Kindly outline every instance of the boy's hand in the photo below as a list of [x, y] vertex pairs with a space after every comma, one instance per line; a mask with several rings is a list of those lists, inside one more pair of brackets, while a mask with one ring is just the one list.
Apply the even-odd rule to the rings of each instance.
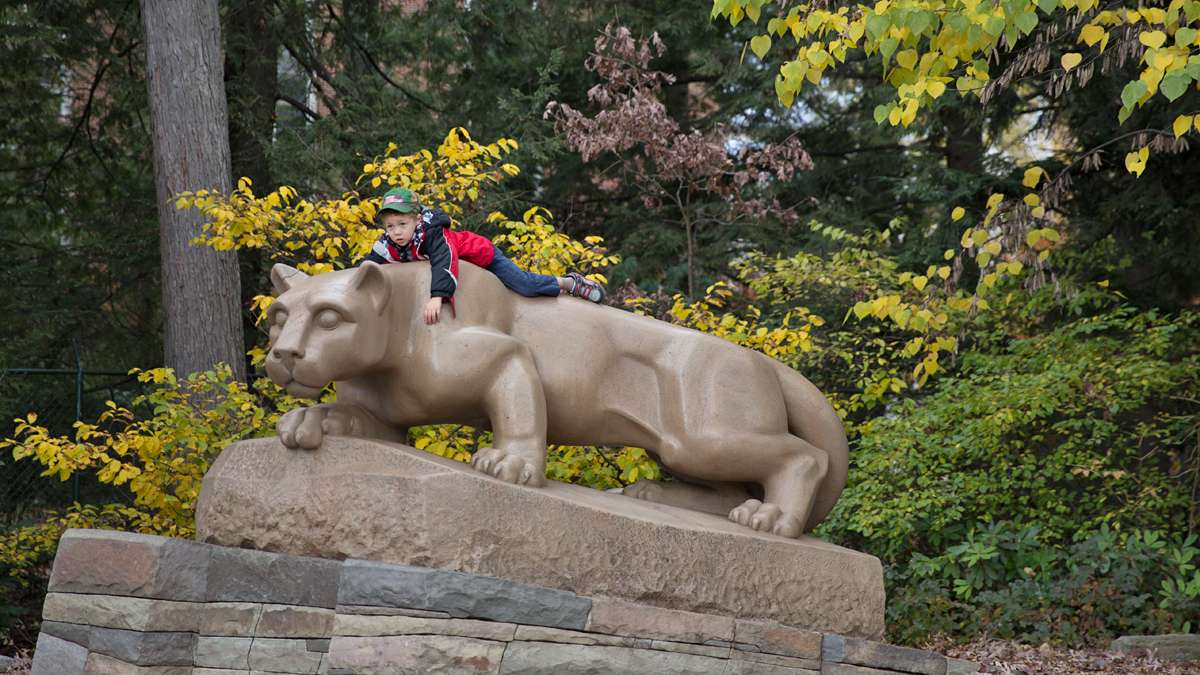
[[427, 325], [431, 325], [438, 322], [443, 301], [442, 297], [431, 297], [423, 309], [423, 314], [424, 320]]

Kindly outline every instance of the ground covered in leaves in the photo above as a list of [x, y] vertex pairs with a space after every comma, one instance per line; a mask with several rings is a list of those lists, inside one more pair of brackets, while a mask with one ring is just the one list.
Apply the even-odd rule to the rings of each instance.
[[1130, 654], [1099, 649], [1073, 649], [1045, 644], [1037, 646], [1008, 641], [980, 639], [966, 644], [932, 643], [927, 648], [955, 658], [970, 660], [983, 665], [983, 672], [1016, 675], [1064, 675], [1080, 673], [1110, 673], [1114, 674], [1157, 673], [1176, 675], [1200, 675], [1200, 661], [1179, 662], [1162, 660], [1152, 656]]

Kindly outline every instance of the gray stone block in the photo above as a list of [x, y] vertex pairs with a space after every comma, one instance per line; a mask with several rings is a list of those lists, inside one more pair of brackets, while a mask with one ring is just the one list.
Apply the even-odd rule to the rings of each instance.
[[204, 601], [206, 594], [207, 571], [210, 546], [194, 542], [149, 535], [101, 530], [69, 529], [61, 538], [50, 577], [49, 591], [117, 595], [185, 601]]
[[192, 668], [188, 666], [140, 666], [128, 663], [112, 657], [93, 652], [88, 655], [85, 668], [85, 675], [192, 675]]
[[321, 662], [322, 653], [308, 651], [305, 639], [254, 638], [249, 652], [249, 662], [251, 670], [260, 671], [290, 673], [305, 675], [316, 674]]
[[85, 647], [89, 647], [92, 627], [87, 625], [83, 625], [53, 621], [44, 620], [41, 625], [41, 632]]
[[1122, 636], [1114, 640], [1111, 644], [1110, 650], [1131, 653], [1150, 652], [1159, 659], [1171, 661], [1200, 661], [1200, 634], [1164, 634], [1159, 635]]
[[43, 632], [39, 635], [34, 654], [31, 671], [31, 675], [83, 675], [85, 668], [89, 649], [78, 644], [61, 639]]
[[504, 653], [499, 673], [519, 673], [526, 675], [597, 675], [615, 673], [637, 673], [647, 675], [691, 675], [695, 673], [722, 673], [727, 669], [728, 660], [682, 653], [621, 647], [529, 642], [512, 642]]
[[15, 659], [11, 657], [4, 655], [0, 655], [0, 673], [5, 673], [9, 672], [15, 663]]
[[341, 564], [336, 561], [251, 550], [212, 546], [207, 599], [213, 601], [252, 602], [299, 605], [332, 609], [337, 604], [338, 582]]
[[100, 627], [94, 627], [91, 635], [90, 650], [136, 665], [173, 666], [192, 666], [194, 645], [196, 636], [192, 633], [172, 632], [142, 632]]
[[196, 640], [193, 664], [198, 667], [249, 670], [249, 653], [253, 638], [247, 637], [221, 637], [199, 636]]
[[447, 571], [357, 560], [348, 560], [344, 563], [337, 603], [349, 605], [380, 605], [446, 612], [455, 617], [473, 617], [531, 625], [537, 625], [579, 630], [585, 626], [592, 601], [569, 592], [515, 583], [505, 580]]
[[330, 638], [317, 639], [306, 639], [306, 648], [309, 652], [326, 653], [329, 651], [331, 640]]
[[703, 643], [709, 640], [733, 640], [734, 620], [728, 617], [669, 609], [608, 598], [594, 598], [586, 630], [601, 633], [683, 642]]
[[825, 634], [822, 641], [821, 652], [823, 664], [846, 664], [926, 675], [946, 675], [947, 665], [946, 658], [942, 655], [922, 650], [879, 643], [857, 638], [848, 637], [832, 634]]

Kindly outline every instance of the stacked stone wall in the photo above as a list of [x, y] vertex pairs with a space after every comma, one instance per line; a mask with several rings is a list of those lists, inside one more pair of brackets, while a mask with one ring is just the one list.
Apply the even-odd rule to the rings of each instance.
[[137, 673], [214, 675], [254, 672], [301, 673], [692, 673], [790, 675], [952, 675], [977, 671], [976, 665], [928, 652], [763, 621], [669, 609], [605, 597], [583, 597], [573, 593], [464, 573], [358, 560], [333, 561], [111, 531], [71, 530], [64, 535], [52, 572], [33, 669], [34, 674], [56, 675]]

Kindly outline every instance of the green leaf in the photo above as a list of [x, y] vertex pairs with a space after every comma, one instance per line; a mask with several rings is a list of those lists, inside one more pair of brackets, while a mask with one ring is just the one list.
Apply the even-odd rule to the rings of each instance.
[[920, 11], [914, 11], [908, 18], [906, 24], [914, 35], [920, 35], [932, 24], [933, 16], [932, 12]]
[[1038, 24], [1038, 19], [1036, 13], [1032, 12], [1026, 12], [1019, 15], [1016, 20], [1016, 24], [1023, 34], [1028, 35], [1035, 29]]
[[992, 16], [986, 22], [984, 26], [984, 31], [989, 35], [993, 37], [999, 37], [1004, 31], [1006, 23], [1002, 17]]
[[770, 48], [772, 43], [771, 37], [768, 35], [760, 35], [751, 39], [750, 44], [750, 48], [761, 61]]
[[1197, 34], [1197, 29], [1184, 27], [1177, 30], [1175, 34], [1175, 44], [1179, 46], [1185, 46], [1189, 45], [1194, 41]]
[[891, 23], [889, 17], [885, 16], [873, 14], [867, 17], [866, 26], [868, 34], [875, 40], [879, 40], [883, 34], [887, 31]]
[[1160, 90], [1165, 97], [1170, 101], [1174, 101], [1184, 94], [1187, 89], [1191, 79], [1186, 72], [1177, 70], [1169, 73], [1165, 76], [1160, 84]]
[[1121, 98], [1124, 107], [1132, 110], [1137, 102], [1148, 90], [1147, 85], [1142, 80], [1135, 80], [1126, 84], [1122, 91]]
[[1037, 5], [1046, 15], [1050, 15], [1058, 7], [1058, 0], [1037, 0]]
[[873, 113], [874, 121], [878, 124], [882, 123], [883, 120], [886, 119], [892, 107], [892, 104], [880, 104], [875, 107]]
[[885, 65], [897, 48], [899, 43], [896, 39], [892, 38], [884, 39], [880, 44], [880, 51], [884, 59]]

